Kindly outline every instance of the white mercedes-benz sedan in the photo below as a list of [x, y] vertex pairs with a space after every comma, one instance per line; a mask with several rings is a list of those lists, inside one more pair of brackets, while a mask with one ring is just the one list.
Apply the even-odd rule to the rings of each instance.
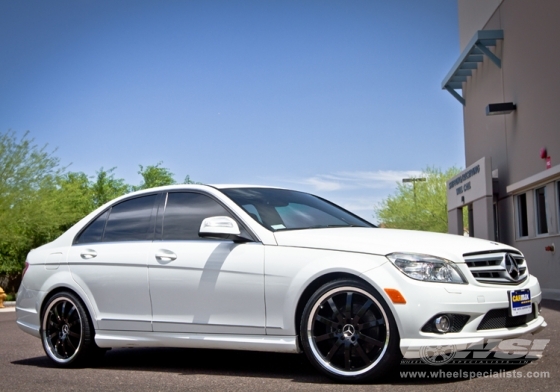
[[57, 239], [30, 252], [17, 298], [17, 323], [22, 330], [41, 339], [46, 355], [59, 366], [76, 366], [98, 357], [111, 347], [176, 347], [305, 353], [312, 364], [329, 377], [346, 382], [370, 381], [398, 365], [401, 358], [420, 358], [425, 347], [454, 350], [492, 338], [510, 338], [539, 331], [547, 325], [538, 311], [542, 293], [537, 279], [530, 275], [523, 254], [515, 248], [491, 241], [452, 235], [378, 228], [321, 197], [291, 190], [266, 187], [225, 185], [180, 185], [149, 189], [122, 196], [92, 212]]

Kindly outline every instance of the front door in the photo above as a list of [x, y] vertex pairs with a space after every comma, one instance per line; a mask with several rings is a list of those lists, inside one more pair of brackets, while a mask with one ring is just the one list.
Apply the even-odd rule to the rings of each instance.
[[213, 216], [232, 216], [229, 212], [216, 201], [207, 195], [191, 192], [169, 192], [164, 208], [160, 241], [155, 240], [148, 258], [148, 273], [153, 315], [153, 331], [165, 332], [244, 334], [265, 334], [264, 285], [264, 249], [262, 244], [255, 242], [239, 244], [232, 241], [204, 239], [197, 235], [203, 219]]

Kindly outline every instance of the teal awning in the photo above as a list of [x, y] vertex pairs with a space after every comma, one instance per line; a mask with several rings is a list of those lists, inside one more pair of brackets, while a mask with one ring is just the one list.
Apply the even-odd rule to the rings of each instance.
[[477, 69], [478, 63], [482, 63], [484, 54], [499, 67], [501, 68], [501, 60], [493, 53], [488, 48], [496, 45], [496, 41], [503, 40], [503, 30], [479, 30], [467, 45], [461, 55], [445, 78], [442, 83], [442, 89], [446, 89], [460, 102], [465, 106], [465, 99], [458, 93], [454, 90], [462, 90], [463, 84], [467, 79], [467, 77], [472, 75], [472, 71]]

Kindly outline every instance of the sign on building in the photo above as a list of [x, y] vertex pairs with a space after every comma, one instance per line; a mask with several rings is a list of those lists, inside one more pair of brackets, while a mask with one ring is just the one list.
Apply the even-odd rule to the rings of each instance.
[[491, 162], [488, 157], [484, 157], [468, 167], [462, 172], [447, 182], [447, 209], [450, 211], [464, 206], [486, 196], [492, 196], [492, 185]]

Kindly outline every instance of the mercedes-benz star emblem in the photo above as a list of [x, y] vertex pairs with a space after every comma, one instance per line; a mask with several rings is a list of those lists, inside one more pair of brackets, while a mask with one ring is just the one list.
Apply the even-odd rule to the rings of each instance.
[[354, 335], [355, 333], [355, 329], [353, 325], [349, 324], [348, 324], [344, 326], [342, 331], [345, 338], [347, 339], [351, 339]]
[[504, 258], [506, 271], [510, 275], [511, 279], [515, 281], [519, 279], [520, 274], [519, 272], [519, 268], [516, 260], [508, 253], [507, 253]]

